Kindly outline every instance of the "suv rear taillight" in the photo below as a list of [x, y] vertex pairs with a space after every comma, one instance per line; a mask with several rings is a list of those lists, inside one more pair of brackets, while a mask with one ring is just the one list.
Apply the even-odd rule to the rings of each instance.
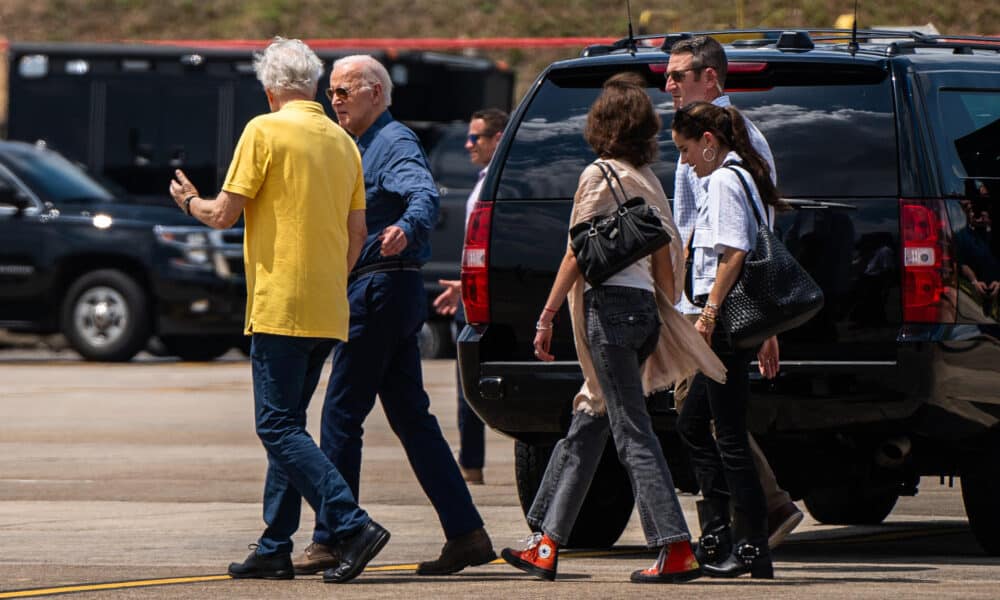
[[466, 314], [466, 321], [471, 324], [484, 324], [490, 321], [488, 254], [493, 205], [493, 201], [480, 201], [475, 204], [468, 223], [462, 259], [461, 277], [462, 285], [462, 297]]
[[900, 221], [903, 256], [903, 321], [908, 322], [935, 323], [954, 323], [956, 319], [956, 275], [955, 256], [952, 248], [951, 233], [944, 201], [939, 199], [900, 199]]

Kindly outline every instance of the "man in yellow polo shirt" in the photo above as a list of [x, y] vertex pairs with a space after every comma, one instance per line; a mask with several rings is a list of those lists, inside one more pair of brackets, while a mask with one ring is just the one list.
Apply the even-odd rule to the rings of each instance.
[[348, 339], [347, 275], [357, 260], [366, 237], [364, 180], [360, 155], [352, 138], [328, 118], [314, 98], [324, 65], [302, 41], [277, 38], [255, 58], [254, 69], [265, 90], [271, 112], [250, 120], [240, 138], [222, 190], [215, 200], [203, 199], [180, 169], [169, 188], [180, 209], [212, 228], [230, 228], [243, 212], [245, 220], [244, 252], [247, 284], [246, 334], [252, 335], [251, 356], [257, 433], [267, 451], [268, 465], [264, 494], [265, 530], [246, 561], [229, 565], [229, 574], [235, 578], [293, 579], [291, 535], [298, 529], [302, 497], [337, 530], [339, 564], [324, 572], [325, 582], [340, 583], [355, 578], [388, 541], [390, 535], [360, 508], [343, 477], [305, 430], [306, 411], [325, 360], [337, 340]]

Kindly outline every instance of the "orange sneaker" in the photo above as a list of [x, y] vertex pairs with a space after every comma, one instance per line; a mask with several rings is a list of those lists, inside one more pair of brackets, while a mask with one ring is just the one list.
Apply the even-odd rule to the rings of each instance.
[[525, 540], [527, 544], [526, 549], [519, 551], [506, 548], [501, 552], [502, 559], [514, 567], [548, 581], [554, 581], [556, 574], [558, 551], [558, 544], [553, 541], [545, 534], [537, 532]]
[[694, 555], [689, 541], [682, 541], [673, 543], [662, 548], [659, 557], [652, 567], [642, 570], [637, 570], [631, 574], [630, 580], [635, 583], [679, 583], [694, 580], [702, 575], [701, 567]]

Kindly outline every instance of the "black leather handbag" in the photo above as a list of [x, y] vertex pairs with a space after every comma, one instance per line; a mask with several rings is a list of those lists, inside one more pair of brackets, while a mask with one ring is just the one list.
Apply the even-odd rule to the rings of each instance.
[[[669, 243], [671, 238], [661, 223], [659, 211], [646, 203], [642, 197], [634, 197], [625, 201], [626, 193], [618, 174], [611, 165], [599, 161], [594, 163], [601, 170], [618, 208], [609, 215], [597, 216], [573, 226], [570, 230], [571, 245], [584, 278], [592, 285], [599, 285], [618, 272]], [[612, 176], [617, 183], [620, 193], [615, 188], [612, 182]]]
[[739, 169], [728, 166], [739, 177], [757, 222], [756, 246], [746, 254], [739, 278], [726, 297], [719, 311], [718, 323], [734, 348], [755, 348], [768, 338], [799, 326], [817, 314], [824, 306], [824, 296], [820, 287], [795, 259], [780, 240], [773, 234], [757, 209], [749, 186]]

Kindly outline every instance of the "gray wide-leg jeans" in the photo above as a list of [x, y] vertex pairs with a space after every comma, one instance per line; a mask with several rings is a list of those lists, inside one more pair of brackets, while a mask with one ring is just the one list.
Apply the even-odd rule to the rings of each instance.
[[568, 434], [556, 444], [527, 518], [532, 528], [544, 532], [559, 545], [567, 542], [600, 460], [609, 432], [613, 437], [619, 458], [630, 478], [648, 547], [660, 547], [677, 541], [688, 540], [690, 536], [667, 464], [647, 410], [641, 382], [641, 366], [656, 346], [660, 326], [654, 297], [651, 292], [637, 288], [614, 286], [598, 286], [586, 292], [584, 299], [587, 334], [592, 358], [607, 408], [606, 415], [596, 416], [580, 411], [574, 412]]

